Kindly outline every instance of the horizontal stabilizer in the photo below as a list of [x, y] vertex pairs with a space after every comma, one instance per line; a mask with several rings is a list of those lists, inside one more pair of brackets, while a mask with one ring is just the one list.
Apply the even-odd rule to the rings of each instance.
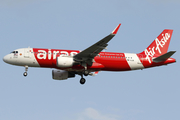
[[156, 63], [160, 62], [165, 61], [173, 55], [176, 51], [171, 51], [169, 52], [168, 52], [160, 56], [153, 59], [153, 62], [157, 62]]

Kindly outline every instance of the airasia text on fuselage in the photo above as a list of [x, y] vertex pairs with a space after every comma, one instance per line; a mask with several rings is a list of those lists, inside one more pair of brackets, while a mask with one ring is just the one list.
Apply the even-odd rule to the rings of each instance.
[[57, 50], [53, 50], [49, 49], [47, 50], [38, 50], [37, 57], [39, 59], [47, 59], [48, 60], [55, 59], [60, 56], [73, 56], [79, 53], [79, 52], [72, 51], [68, 51], [62, 50], [63, 51]]

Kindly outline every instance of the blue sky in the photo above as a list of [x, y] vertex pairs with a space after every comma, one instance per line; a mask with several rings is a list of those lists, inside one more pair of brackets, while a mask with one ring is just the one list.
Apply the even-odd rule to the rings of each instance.
[[93, 44], [107, 35], [120, 23], [122, 24], [116, 36], [109, 42], [108, 51], [113, 52], [140, 53], [165, 29], [172, 29], [174, 30], [169, 49], [178, 51], [172, 56], [178, 61], [170, 65], [147, 69], [127, 72], [100, 72], [96, 77], [86, 77], [87, 81], [85, 85], [79, 85], [80, 76], [63, 81], [56, 81], [52, 79], [51, 73], [52, 69], [34, 68], [29, 68], [27, 78], [23, 77], [24, 68], [7, 64], [1, 60], [0, 63], [1, 66], [0, 71], [1, 78], [0, 83], [0, 119], [5, 120], [25, 120], [40, 119], [47, 120], [51, 119], [56, 120], [167, 120], [171, 119], [175, 120], [179, 120], [180, 107], [179, 66], [179, 48], [180, 17], [179, 12], [180, 0], [131, 0], [127, 1], [117, 0], [93, 0], [89, 1], [77, 0], [76, 1], [70, 0], [65, 1], [53, 0], [0, 0], [0, 46], [1, 50], [0, 55], [1, 58], [15, 49], [28, 47], [69, 49], [82, 50]]

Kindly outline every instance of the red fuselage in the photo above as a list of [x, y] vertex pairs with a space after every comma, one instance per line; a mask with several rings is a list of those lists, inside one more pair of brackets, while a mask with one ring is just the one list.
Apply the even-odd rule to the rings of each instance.
[[[93, 62], [92, 66], [87, 66], [90, 71], [100, 71], [98, 70], [107, 71], [125, 71], [139, 69], [147, 68], [157, 66], [164, 65], [175, 62], [175, 59], [171, 58], [170, 58], [165, 61], [158, 63], [153, 62], [151, 57], [151, 62], [148, 62], [150, 61], [146, 59], [146, 55], [140, 54], [121, 53], [111, 52], [100, 52], [94, 59], [95, 62]], [[69, 50], [51, 49], [45, 49], [33, 48], [33, 51], [30, 51], [32, 55], [33, 53], [40, 67], [53, 68], [61, 69], [69, 71], [83, 70], [84, 68], [80, 65], [75, 65], [71, 67], [65, 68], [61, 68], [57, 67], [57, 57], [64, 56], [70, 56], [72, 57], [80, 52], [81, 51], [73, 50]]]

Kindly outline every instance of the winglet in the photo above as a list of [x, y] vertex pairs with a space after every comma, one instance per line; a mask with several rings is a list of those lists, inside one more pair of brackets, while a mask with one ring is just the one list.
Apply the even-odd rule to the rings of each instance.
[[112, 34], [115, 35], [117, 33], [119, 28], [121, 24], [120, 24], [113, 30]]

